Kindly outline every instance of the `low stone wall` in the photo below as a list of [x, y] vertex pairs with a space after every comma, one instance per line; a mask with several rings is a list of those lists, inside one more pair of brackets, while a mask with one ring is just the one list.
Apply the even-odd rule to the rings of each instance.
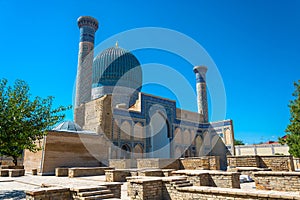
[[115, 182], [116, 183], [105, 183], [104, 186], [108, 186], [107, 187], [111, 192], [114, 196], [114, 198], [121, 198], [121, 187], [123, 183], [119, 183]]
[[260, 156], [256, 155], [254, 156], [227, 156], [228, 165], [230, 168], [241, 167], [248, 167], [265, 168], [269, 168], [273, 171], [295, 171], [294, 163], [293, 161], [293, 157], [291, 156]]
[[0, 177], [8, 177], [9, 175], [8, 170], [6, 169], [0, 169]]
[[158, 159], [154, 158], [152, 159], [137, 159], [137, 167], [138, 169], [145, 168], [152, 168], [169, 169], [173, 169], [177, 170], [180, 169], [180, 161], [177, 159]]
[[264, 168], [248, 167], [237, 167], [235, 168], [230, 168], [226, 170], [229, 172], [239, 172], [240, 174], [249, 176], [253, 179], [254, 178], [253, 174], [254, 172], [265, 171], [271, 171], [271, 169], [269, 168]]
[[299, 192], [300, 192], [300, 172], [257, 172], [253, 173], [256, 186], [257, 189], [264, 190], [290, 191]]
[[281, 200], [300, 199], [298, 195], [298, 194], [281, 193], [281, 192], [276, 193], [267, 191], [260, 192], [262, 191], [250, 190], [233, 189], [225, 188], [217, 188], [205, 187], [202, 186], [198, 187], [191, 187], [179, 188], [177, 189], [176, 198], [172, 198], [172, 200], [186, 200], [191, 198], [195, 199], [208, 200], [214, 199], [223, 200], [229, 200], [227, 199], [238, 200], [244, 199], [251, 200], [271, 200], [269, 199], [276, 200]]
[[124, 169], [137, 168], [137, 160], [135, 159], [110, 159], [109, 162], [109, 167], [111, 167], [117, 169]]
[[158, 199], [171, 200], [183, 200], [194, 199], [213, 200], [211, 199], [225, 200], [230, 199], [235, 200], [248, 199], [252, 200], [256, 199], [265, 200], [273, 200], [300, 199], [299, 194], [295, 193], [291, 194], [286, 192], [263, 191], [255, 190], [246, 190], [226, 188], [207, 187], [203, 186], [181, 187], [176, 187], [176, 182], [184, 181], [186, 177], [177, 177], [165, 177], [160, 179], [154, 178], [150, 179], [128, 179], [128, 194], [130, 199], [143, 200], [149, 199], [154, 200]]
[[[2, 165], [15, 166], [14, 162], [13, 164], [13, 159], [11, 157], [1, 156], [0, 157], [0, 165]], [[21, 166], [23, 165], [23, 157], [21, 157], [17, 159], [17, 164]]]
[[162, 170], [160, 169], [144, 169], [146, 170], [142, 170], [138, 171], [138, 176], [150, 176], [159, 177], [163, 177], [164, 175]]
[[218, 156], [202, 156], [204, 157], [199, 157], [181, 158], [180, 161], [181, 165], [181, 169], [194, 170], [202, 170], [200, 169], [207, 170], [220, 170], [220, 157]]
[[23, 169], [0, 169], [0, 177], [15, 177], [24, 176], [25, 174], [25, 170]]
[[53, 200], [68, 199], [72, 199], [70, 189], [68, 188], [60, 188], [52, 187], [50, 188], [42, 188], [30, 191], [26, 191], [26, 200], [49, 200], [49, 199]]
[[111, 167], [117, 169], [125, 169], [136, 168], [140, 169], [145, 168], [149, 168], [172, 169], [177, 170], [181, 169], [198, 170], [202, 169], [213, 170], [220, 170], [220, 157], [218, 156], [204, 156], [202, 157], [194, 157], [175, 159], [162, 159], [156, 158], [134, 159], [110, 159], [109, 162], [109, 167]]
[[127, 177], [138, 176], [142, 176], [161, 177], [167, 177], [172, 175], [173, 169], [144, 169], [140, 170], [134, 169], [117, 169], [113, 170], [105, 170], [106, 182], [125, 182]]
[[240, 178], [240, 173], [236, 172], [229, 172], [215, 171], [211, 171], [213, 172], [209, 172], [210, 178], [210, 186], [216, 187], [227, 188], [240, 188], [240, 181], [239, 176]]
[[68, 177], [72, 178], [75, 177], [85, 176], [89, 176], [104, 175], [105, 174], [105, 170], [109, 170], [113, 168], [107, 167], [79, 167], [77, 168], [69, 168], [68, 171]]
[[173, 175], [182, 176], [187, 176], [187, 180], [191, 182], [194, 186], [209, 186], [213, 187], [232, 188], [240, 188], [240, 178], [239, 180], [240, 173], [234, 172], [213, 171], [211, 170], [181, 170], [173, 172]]
[[131, 170], [119, 169], [115, 170], [105, 170], [106, 182], [126, 182], [126, 177], [130, 177], [131, 175]]
[[295, 171], [294, 163], [293, 161], [293, 157], [291, 156], [260, 156], [260, 167], [270, 168], [273, 171]]
[[56, 168], [55, 171], [55, 176], [60, 177], [67, 177], [68, 175], [68, 168]]
[[155, 200], [162, 199], [162, 180], [160, 179], [130, 179], [128, 183], [128, 196], [130, 196], [130, 199], [133, 200], [135, 199], [140, 200]]
[[260, 167], [259, 157], [257, 156], [227, 156], [227, 158], [228, 166], [233, 168], [234, 167]]

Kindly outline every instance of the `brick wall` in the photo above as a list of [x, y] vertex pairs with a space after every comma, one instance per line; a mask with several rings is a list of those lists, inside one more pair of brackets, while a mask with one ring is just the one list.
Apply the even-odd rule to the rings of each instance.
[[240, 173], [238, 173], [232, 172], [234, 173], [226, 172], [211, 172], [209, 173], [210, 177], [210, 186], [216, 187], [227, 188], [240, 188], [240, 178], [239, 180]]
[[213, 187], [232, 188], [240, 188], [240, 181], [239, 177], [240, 173], [234, 172], [213, 171], [207, 170], [189, 171], [191, 170], [181, 170], [177, 171], [171, 173], [174, 175], [179, 176], [186, 176], [188, 181], [189, 181], [195, 186], [209, 186]]
[[228, 166], [233, 167], [259, 167], [260, 163], [259, 162], [259, 157], [257, 156], [227, 156]]
[[26, 200], [45, 200], [54, 199], [52, 200], [59, 199], [71, 199], [71, 195], [70, 190], [69, 188], [55, 188], [51, 187], [53, 188], [42, 188], [30, 191], [26, 191]]
[[200, 169], [204, 169], [219, 170], [220, 168], [220, 157], [218, 156], [205, 156], [201, 157], [180, 158], [181, 169], [196, 170]]
[[138, 176], [149, 176], [162, 177], [163, 175], [163, 171], [160, 169], [156, 169], [152, 170], [148, 169], [146, 170], [142, 170], [138, 171]]
[[113, 168], [105, 167], [83, 167], [79, 168], [79, 167], [77, 168], [69, 168], [68, 171], [68, 177], [70, 178], [84, 176], [94, 176], [103, 175], [105, 174], [105, 170], [110, 170]]
[[131, 171], [129, 170], [105, 170], [106, 182], [126, 182], [126, 177], [130, 177], [131, 175]]
[[158, 179], [130, 179], [128, 183], [128, 194], [132, 200], [145, 200], [143, 199], [151, 200], [155, 200], [162, 199], [162, 180]]
[[137, 163], [136, 159], [110, 159], [109, 162], [109, 166], [114, 168], [117, 169], [124, 169], [137, 168]]
[[[220, 168], [220, 157], [218, 156], [205, 156], [201, 157], [193, 157], [189, 158], [173, 159], [155, 159], [157, 158], [150, 159], [152, 158], [146, 159], [137, 159], [137, 168], [141, 169], [142, 168], [152, 168], [169, 169], [173, 169], [177, 170], [182, 169], [191, 169], [189, 170], [198, 169], [202, 169], [219, 170]], [[124, 165], [122, 160], [118, 161], [117, 159], [112, 162], [115, 166], [121, 167], [120, 168]], [[119, 162], [120, 164], [117, 163]], [[109, 165], [112, 166], [114, 165]]]
[[137, 159], [137, 168], [141, 169], [142, 168], [152, 168], [169, 169], [173, 169], [178, 170], [180, 167], [180, 163], [178, 159], [158, 159], [154, 158], [152, 159]]
[[105, 183], [107, 184], [103, 184], [112, 192], [110, 193], [114, 194], [114, 197], [117, 198], [121, 198], [121, 189], [122, 183]]
[[300, 192], [300, 172], [275, 172], [269, 171], [271, 172], [257, 172], [253, 173], [256, 186], [257, 189], [264, 190], [290, 191], [299, 192]]
[[[13, 159], [11, 157], [1, 156], [0, 157], [0, 166], [3, 165], [14, 166]], [[17, 165], [21, 166], [22, 164], [23, 166], [23, 157], [19, 158], [17, 160]]]
[[293, 158], [292, 156], [259, 156], [255, 155], [257, 156], [227, 156], [228, 164], [229, 167], [250, 167], [265, 168], [269, 168], [273, 171], [294, 171], [295, 169], [294, 165]]
[[291, 156], [260, 156], [260, 167], [264, 167], [272, 169], [272, 171], [295, 171], [294, 163], [293, 161], [293, 157]]
[[283, 192], [266, 191], [250, 190], [246, 190], [226, 188], [215, 188], [202, 186], [184, 187], [176, 187], [176, 181], [180, 181], [183, 180], [182, 177], [170, 177], [172, 178], [152, 179], [132, 179], [128, 181], [128, 194], [130, 199], [145, 200], [163, 199], [166, 200], [180, 200], [197, 199], [210, 200], [214, 199], [221, 200], [225, 200], [230, 199], [235, 200], [250, 199], [271, 200], [300, 199], [299, 194], [294, 194]]

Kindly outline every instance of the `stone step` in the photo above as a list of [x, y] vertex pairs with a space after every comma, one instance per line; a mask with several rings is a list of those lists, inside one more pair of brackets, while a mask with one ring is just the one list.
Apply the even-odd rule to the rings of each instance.
[[109, 199], [114, 198], [114, 195], [112, 194], [103, 194], [101, 195], [97, 195], [86, 197], [82, 197], [79, 199], [84, 200], [94, 200]]
[[80, 187], [71, 189], [71, 190], [76, 192], [79, 193], [85, 192], [96, 191], [103, 190], [107, 190], [107, 186], [98, 186], [96, 187]]
[[93, 191], [83, 192], [77, 193], [77, 196], [82, 197], [93, 196], [98, 195], [111, 193], [111, 190], [106, 189], [108, 190], [106, 190], [102, 189], [104, 190], [99, 190]]

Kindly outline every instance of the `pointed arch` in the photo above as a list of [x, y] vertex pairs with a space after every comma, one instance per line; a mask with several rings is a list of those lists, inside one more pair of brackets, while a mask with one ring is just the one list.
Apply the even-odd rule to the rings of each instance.
[[122, 144], [121, 151], [121, 159], [127, 159], [131, 158], [131, 149], [129, 145], [128, 144], [124, 144], [123, 146]]
[[121, 125], [120, 130], [121, 135], [120, 139], [125, 140], [130, 140], [131, 134], [131, 128], [132, 128], [129, 122], [128, 121], [124, 121]]
[[198, 137], [197, 135], [195, 139], [196, 153], [196, 157], [199, 157], [200, 155], [200, 151], [203, 143], [203, 139], [198, 135]]
[[134, 127], [134, 132], [133, 130], [134, 134], [134, 140], [141, 140], [145, 139], [144, 133], [144, 129], [141, 123], [139, 122], [135, 124]]
[[143, 158], [143, 148], [140, 144], [136, 144], [138, 145], [135, 145], [134, 150], [134, 158]]
[[179, 127], [175, 129], [174, 137], [175, 143], [180, 144], [182, 144], [182, 133], [180, 128]]
[[188, 129], [186, 129], [183, 134], [183, 144], [188, 145], [192, 144], [191, 143], [190, 133]]

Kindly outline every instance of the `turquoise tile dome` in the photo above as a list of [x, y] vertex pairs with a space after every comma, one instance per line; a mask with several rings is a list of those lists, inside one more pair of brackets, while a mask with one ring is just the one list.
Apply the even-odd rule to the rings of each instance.
[[116, 46], [107, 49], [102, 52], [95, 57], [93, 63], [92, 86], [92, 99], [98, 98], [104, 95], [108, 94], [112, 94], [115, 86], [119, 86], [135, 90], [136, 92], [140, 92], [142, 84], [142, 71], [140, 63], [136, 57], [130, 52], [122, 48]]

